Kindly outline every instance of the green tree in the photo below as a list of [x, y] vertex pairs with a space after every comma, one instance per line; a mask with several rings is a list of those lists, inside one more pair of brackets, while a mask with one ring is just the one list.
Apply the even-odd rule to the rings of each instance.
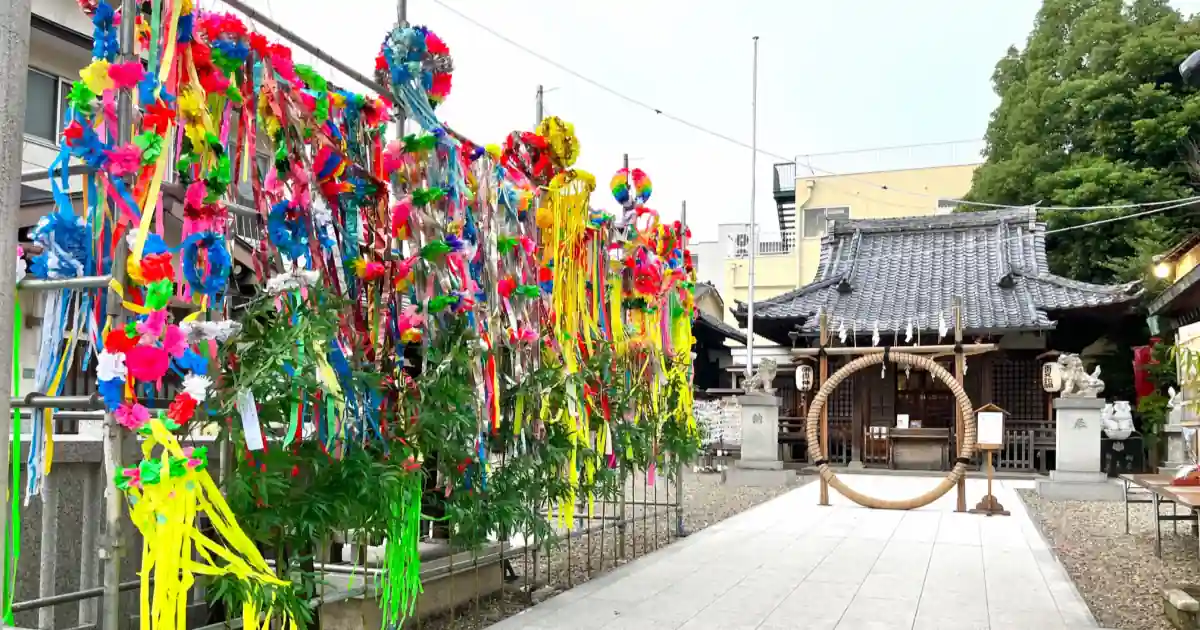
[[[1185, 19], [1164, 0], [1045, 0], [1023, 50], [1012, 46], [993, 72], [993, 83], [1002, 102], [993, 113], [986, 134], [986, 161], [975, 173], [969, 200], [1018, 205], [1090, 206], [1162, 201], [1196, 195], [1196, 179], [1189, 167], [1190, 140], [1200, 131], [1200, 92], [1184, 85], [1177, 65], [1200, 45], [1200, 19]], [[1144, 277], [1150, 256], [1168, 247], [1184, 233], [1200, 227], [1200, 205], [1165, 211], [1147, 217], [1049, 235], [1049, 260], [1053, 271], [1076, 279], [1103, 283]], [[1051, 211], [1041, 213], [1051, 230], [1127, 214], [1129, 210]]]

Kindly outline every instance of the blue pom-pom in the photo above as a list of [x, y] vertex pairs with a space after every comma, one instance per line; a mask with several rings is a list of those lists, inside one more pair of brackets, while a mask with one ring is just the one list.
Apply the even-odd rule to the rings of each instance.
[[123, 402], [125, 382], [119, 379], [113, 379], [111, 380], [102, 380], [98, 382], [98, 391], [102, 398], [106, 408], [110, 412], [115, 412]]
[[175, 361], [181, 371], [194, 373], [198, 375], [206, 375], [208, 372], [208, 361], [189, 348], [185, 352], [183, 356]]

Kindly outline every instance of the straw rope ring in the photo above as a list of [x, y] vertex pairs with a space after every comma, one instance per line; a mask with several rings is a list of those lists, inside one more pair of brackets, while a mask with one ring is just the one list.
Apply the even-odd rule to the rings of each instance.
[[[901, 352], [885, 352], [865, 355], [853, 360], [833, 374], [821, 387], [814, 398], [806, 419], [806, 430], [809, 458], [815, 462], [820, 462], [819, 473], [823, 480], [844, 496], [856, 503], [868, 508], [905, 510], [922, 507], [939, 498], [956, 485], [966, 472], [966, 463], [974, 454], [977, 432], [976, 421], [971, 401], [963, 388], [952, 375], [935, 361], [927, 357]], [[855, 491], [844, 484], [830, 468], [821, 451], [818, 430], [822, 410], [838, 385], [852, 374], [865, 368], [880, 364], [886, 361], [924, 369], [946, 385], [951, 391], [962, 414], [964, 431], [963, 443], [953, 468], [937, 487], [915, 498], [904, 500], [888, 500], [867, 496]]]

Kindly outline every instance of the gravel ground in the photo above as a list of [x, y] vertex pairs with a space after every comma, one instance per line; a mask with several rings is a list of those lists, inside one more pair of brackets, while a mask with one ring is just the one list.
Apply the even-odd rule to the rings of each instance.
[[1162, 611], [1160, 588], [1169, 583], [1200, 583], [1200, 562], [1197, 558], [1197, 543], [1191, 532], [1191, 523], [1178, 523], [1178, 534], [1174, 533], [1172, 523], [1163, 523], [1162, 560], [1154, 556], [1154, 527], [1151, 505], [1130, 505], [1130, 534], [1124, 534], [1124, 506], [1118, 502], [1047, 501], [1031, 490], [1019, 490], [1033, 518], [1041, 527], [1099, 623], [1103, 627], [1124, 630], [1174, 630]]
[[[644, 508], [627, 506], [627, 510], [637, 518], [625, 528], [625, 555], [620, 554], [620, 535], [616, 527], [565, 541], [548, 553], [528, 554], [517, 552], [511, 563], [518, 576], [501, 595], [447, 615], [424, 621], [414, 627], [424, 630], [479, 630], [515, 614], [530, 606], [526, 588], [534, 584], [534, 599], [540, 601], [591, 579], [675, 541], [676, 510], [672, 508]], [[738, 487], [722, 484], [720, 474], [686, 472], [683, 483], [683, 524], [685, 533], [694, 533], [779, 495], [792, 488], [762, 488]], [[675, 502], [675, 490], [660, 482], [658, 493], [639, 484], [629, 487], [626, 496], [628, 502]], [[595, 516], [618, 514], [616, 505], [596, 503]], [[591, 521], [591, 528], [597, 528], [602, 521], [598, 518]], [[800, 477], [801, 485], [816, 477]]]

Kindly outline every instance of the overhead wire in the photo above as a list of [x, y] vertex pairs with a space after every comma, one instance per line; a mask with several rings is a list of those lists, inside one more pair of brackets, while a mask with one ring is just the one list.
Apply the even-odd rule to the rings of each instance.
[[[954, 203], [961, 205], [990, 208], [1023, 208], [1031, 205], [1008, 205], [951, 198], [885, 185], [848, 174], [834, 172], [817, 166], [808, 161], [802, 162], [795, 157], [791, 158], [760, 148], [731, 136], [677, 116], [593, 79], [519, 42], [440, 0], [430, 1], [456, 16], [515, 48], [577, 79], [630, 104], [650, 111], [657, 115], [707, 135], [787, 163], [802, 164], [811, 171], [862, 183], [881, 190]], [[1200, 200], [1200, 195], [1163, 201], [1091, 206], [1037, 206], [1038, 211], [1079, 211], [1129, 209], [1171, 204], [1181, 202], [1187, 203]], [[869, 200], [888, 206], [924, 209], [924, 206], [913, 206], [885, 200], [863, 197]], [[929, 143], [932, 145], [949, 143]]]

